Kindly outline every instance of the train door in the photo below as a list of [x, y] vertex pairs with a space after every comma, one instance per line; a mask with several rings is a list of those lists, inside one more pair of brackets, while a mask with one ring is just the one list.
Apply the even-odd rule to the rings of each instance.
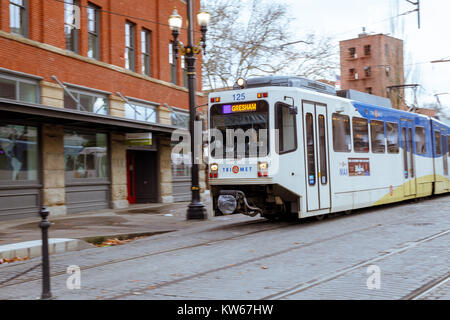
[[328, 159], [328, 132], [326, 106], [307, 102], [303, 102], [303, 109], [304, 133], [305, 162], [307, 199], [307, 211], [312, 211], [330, 208], [329, 168]]
[[448, 148], [447, 131], [443, 128], [441, 131], [441, 145], [442, 150], [441, 150], [443, 157], [443, 174], [445, 182], [444, 185], [444, 189], [447, 190], [449, 189], [449, 185], [448, 181], [449, 177], [448, 158], [447, 156]]
[[[447, 162], [447, 171], [448, 169], [448, 160], [450, 157], [450, 133], [448, 130], [447, 134], [447, 138], [446, 142], [444, 139], [444, 144], [446, 144], [447, 150], [447, 155], [445, 155], [443, 156], [447, 159], [444, 160]], [[447, 176], [447, 185], [449, 191], [450, 189], [450, 173], [448, 173]]]
[[415, 158], [413, 150], [413, 125], [411, 120], [402, 119], [400, 125], [401, 123], [401, 136], [403, 151], [404, 182], [404, 195], [407, 196], [416, 195], [416, 185]]

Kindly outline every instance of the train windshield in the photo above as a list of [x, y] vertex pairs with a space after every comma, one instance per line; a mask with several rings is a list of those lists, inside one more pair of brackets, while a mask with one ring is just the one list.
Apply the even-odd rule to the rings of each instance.
[[265, 157], [268, 153], [268, 103], [265, 101], [250, 102], [229, 104], [217, 104], [212, 106], [210, 110], [211, 145], [211, 156], [218, 159], [231, 158], [237, 159], [241, 158], [258, 157]]

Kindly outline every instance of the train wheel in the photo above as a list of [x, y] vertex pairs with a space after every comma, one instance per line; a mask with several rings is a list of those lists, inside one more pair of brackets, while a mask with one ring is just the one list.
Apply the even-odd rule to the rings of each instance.
[[344, 212], [346, 215], [350, 215], [352, 212], [352, 210], [345, 210], [345, 212]]
[[315, 216], [316, 220], [320, 221], [324, 219], [325, 217], [325, 215], [323, 214], [321, 215], [319, 215]]

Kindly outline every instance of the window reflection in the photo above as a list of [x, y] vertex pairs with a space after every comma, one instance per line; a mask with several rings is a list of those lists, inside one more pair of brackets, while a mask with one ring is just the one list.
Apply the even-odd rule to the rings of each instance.
[[171, 114], [171, 119], [172, 125], [183, 128], [189, 128], [189, 114], [186, 112], [180, 112], [172, 111]]
[[125, 104], [125, 116], [130, 119], [148, 122], [152, 123], [156, 123], [157, 121], [157, 113], [156, 108], [150, 105], [138, 104], [133, 102], [130, 106], [130, 104]]
[[[172, 151], [171, 156], [172, 176], [175, 177], [181, 178], [182, 177], [190, 177], [191, 175], [191, 161], [190, 154], [183, 154], [182, 152], [178, 153], [173, 153]], [[171, 142], [172, 148], [179, 142], [173, 141]], [[183, 140], [186, 141], [187, 137], [184, 137]]]
[[0, 181], [6, 181], [37, 180], [37, 168], [38, 164], [37, 147], [37, 128], [35, 127], [15, 125], [0, 125]]
[[353, 125], [353, 143], [355, 152], [362, 152], [364, 153], [369, 152], [369, 148], [368, 125], [368, 120], [363, 118], [361, 118], [353, 117], [352, 121]]
[[70, 90], [70, 91], [74, 98], [78, 100], [81, 106], [78, 106], [76, 101], [66, 92], [64, 94], [64, 107], [70, 109], [90, 112], [98, 114], [107, 115], [108, 113], [108, 103], [106, 97], [96, 94], [92, 94]]
[[371, 138], [372, 153], [385, 153], [385, 142], [384, 125], [384, 121], [372, 120], [370, 122]]
[[35, 103], [39, 103], [38, 88], [39, 88], [37, 82], [32, 80], [19, 78], [10, 75], [6, 75], [0, 74], [0, 98], [3, 98], [28, 102]]
[[333, 113], [332, 116], [333, 146], [335, 152], [351, 152], [351, 145], [350, 124], [350, 120], [349, 116], [337, 114], [338, 113]]
[[107, 134], [99, 133], [83, 133], [72, 131], [66, 131], [64, 137], [65, 176], [68, 180], [91, 178], [108, 178], [107, 139]]
[[386, 122], [386, 132], [388, 148], [388, 153], [399, 153], [399, 141], [398, 126], [396, 123]]

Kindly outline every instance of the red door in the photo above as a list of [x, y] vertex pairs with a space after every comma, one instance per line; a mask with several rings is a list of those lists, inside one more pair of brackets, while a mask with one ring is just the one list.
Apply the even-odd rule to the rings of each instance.
[[128, 196], [127, 198], [130, 204], [132, 204], [136, 203], [136, 174], [135, 157], [135, 153], [132, 151], [127, 151], [127, 180], [128, 192]]

